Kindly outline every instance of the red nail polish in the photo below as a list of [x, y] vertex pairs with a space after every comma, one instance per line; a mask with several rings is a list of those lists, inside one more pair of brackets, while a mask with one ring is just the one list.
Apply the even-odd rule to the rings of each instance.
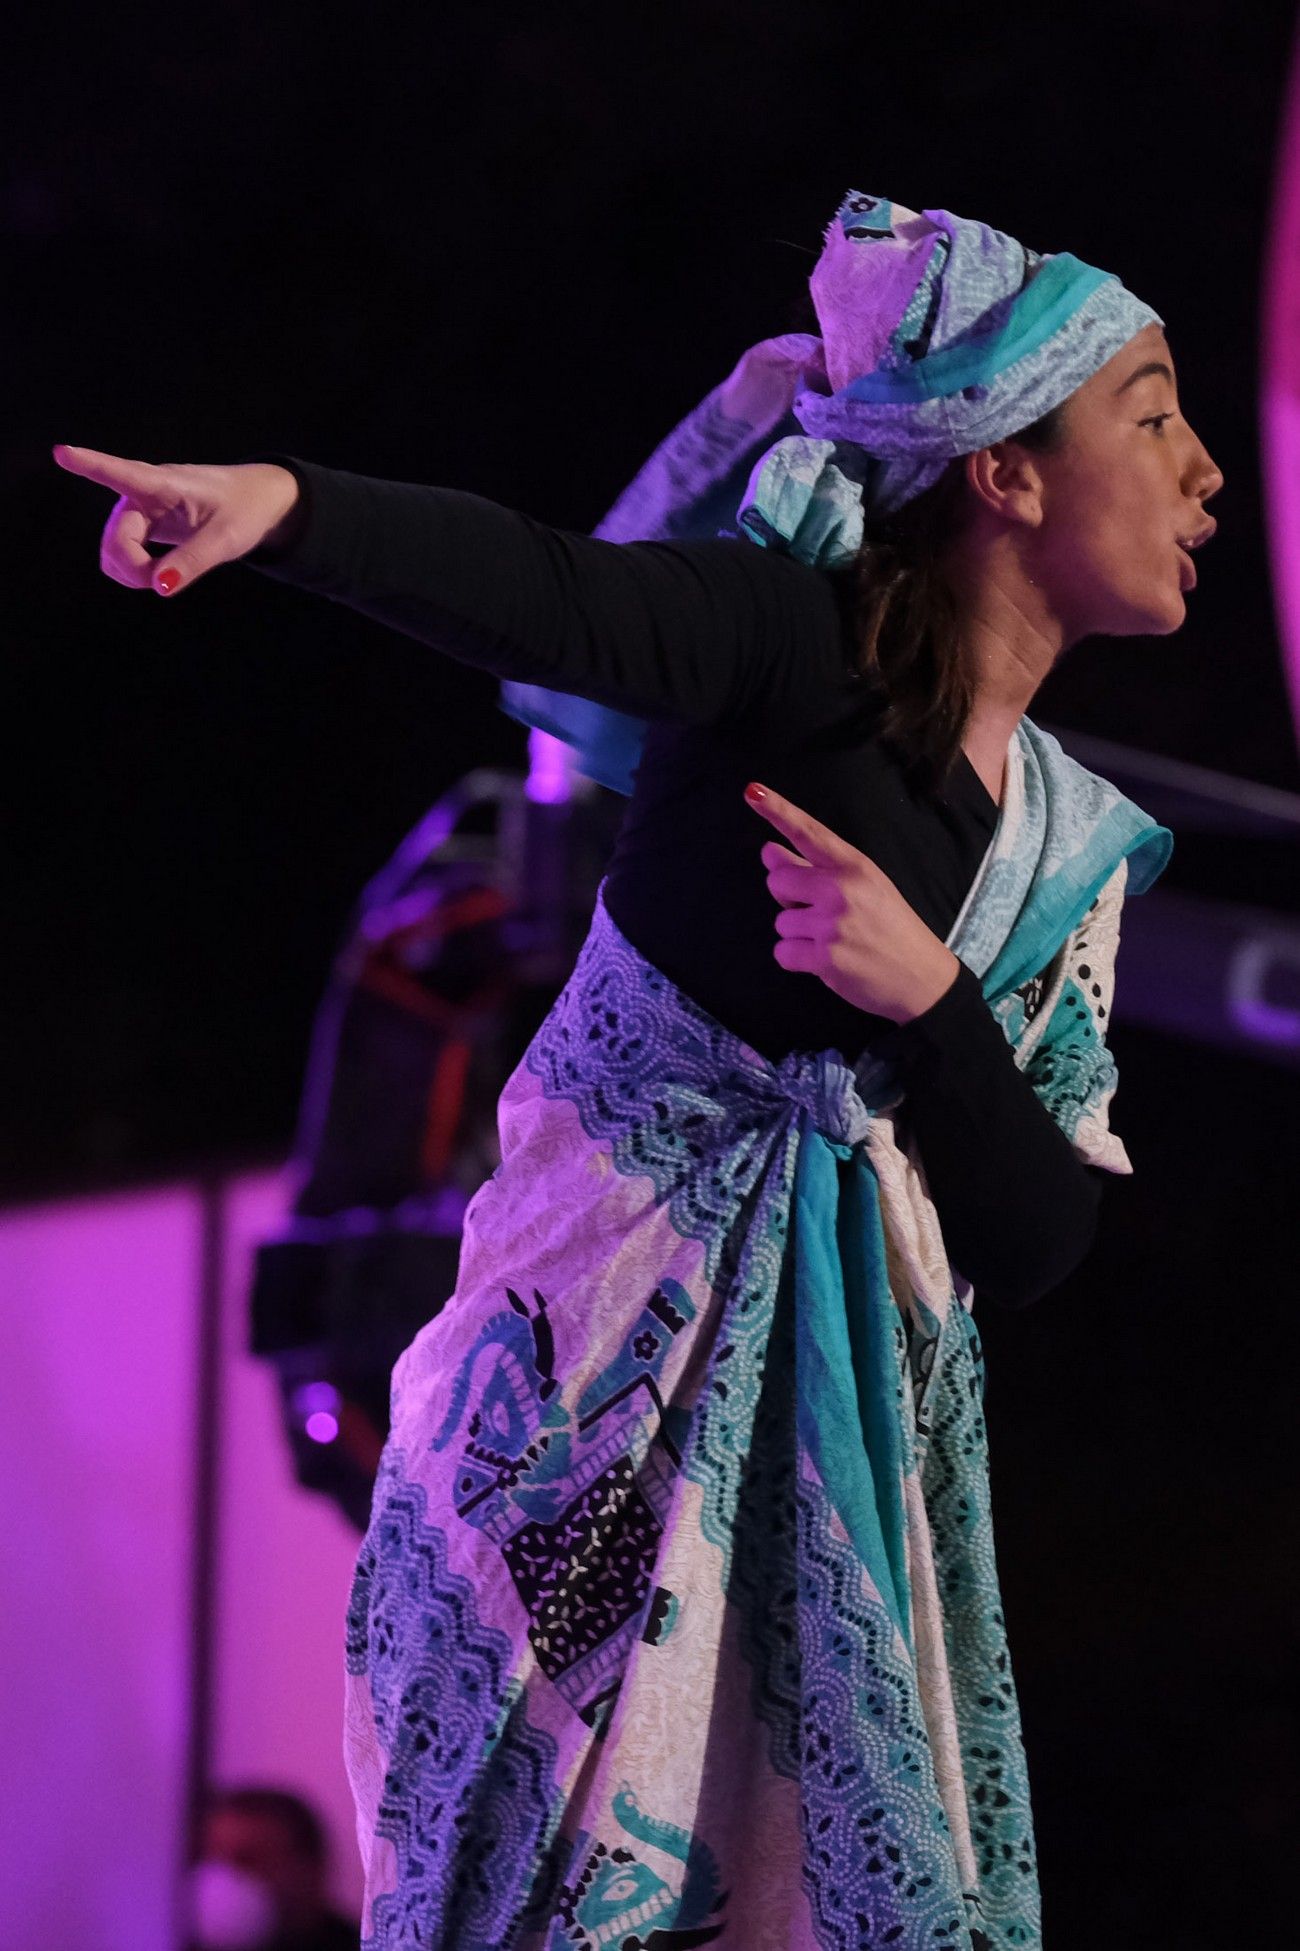
[[767, 796], [767, 790], [758, 783], [751, 781], [745, 788], [744, 796], [749, 803], [753, 804], [763, 801]]
[[167, 596], [172, 594], [180, 584], [181, 580], [180, 572], [169, 567], [160, 572], [156, 579], [156, 587], [160, 594]]

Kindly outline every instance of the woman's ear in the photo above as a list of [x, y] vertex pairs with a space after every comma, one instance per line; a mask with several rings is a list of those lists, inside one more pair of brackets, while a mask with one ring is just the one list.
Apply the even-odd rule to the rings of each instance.
[[967, 456], [965, 464], [967, 485], [981, 507], [999, 520], [1033, 528], [1039, 527], [1043, 518], [1043, 478], [1037, 455], [1013, 439], [1007, 439], [982, 448]]

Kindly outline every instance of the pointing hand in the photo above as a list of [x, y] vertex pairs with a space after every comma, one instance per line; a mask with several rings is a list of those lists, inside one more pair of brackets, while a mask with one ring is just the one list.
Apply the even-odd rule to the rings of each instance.
[[746, 802], [792, 844], [788, 847], [771, 840], [761, 850], [769, 890], [777, 902], [775, 958], [784, 969], [815, 974], [838, 995], [864, 1011], [903, 1023], [925, 1011], [951, 987], [960, 966], [956, 957], [923, 922], [876, 863], [791, 802], [759, 785], [746, 789]]
[[[268, 463], [219, 466], [172, 464], [158, 466], [73, 446], [56, 445], [53, 457], [61, 467], [116, 493], [117, 499], [103, 531], [100, 560], [104, 573], [125, 586], [171, 596], [218, 565], [235, 560], [259, 546], [280, 539], [300, 495], [297, 480], [290, 470]], [[150, 555], [146, 543], [170, 545], [167, 555]]]

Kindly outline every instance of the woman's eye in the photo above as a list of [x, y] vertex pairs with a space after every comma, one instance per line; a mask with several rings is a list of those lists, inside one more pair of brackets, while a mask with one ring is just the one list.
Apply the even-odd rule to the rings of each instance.
[[1153, 427], [1158, 434], [1163, 434], [1164, 424], [1174, 417], [1173, 412], [1166, 412], [1161, 414], [1144, 419], [1139, 425]]

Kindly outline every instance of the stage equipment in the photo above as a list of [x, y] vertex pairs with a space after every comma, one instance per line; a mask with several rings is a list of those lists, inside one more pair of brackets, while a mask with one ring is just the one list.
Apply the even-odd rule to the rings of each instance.
[[361, 896], [316, 1020], [294, 1153], [296, 1184], [287, 1225], [256, 1254], [250, 1344], [277, 1369], [286, 1428], [299, 1481], [329, 1494], [360, 1528], [366, 1523], [375, 1469], [388, 1425], [388, 1378], [397, 1356], [454, 1290], [464, 1206], [497, 1162], [495, 1109], [500, 1090], [569, 972], [585, 930], [624, 803], [582, 781], [572, 786], [565, 752], [534, 732], [530, 776], [476, 771], [440, 800]]

